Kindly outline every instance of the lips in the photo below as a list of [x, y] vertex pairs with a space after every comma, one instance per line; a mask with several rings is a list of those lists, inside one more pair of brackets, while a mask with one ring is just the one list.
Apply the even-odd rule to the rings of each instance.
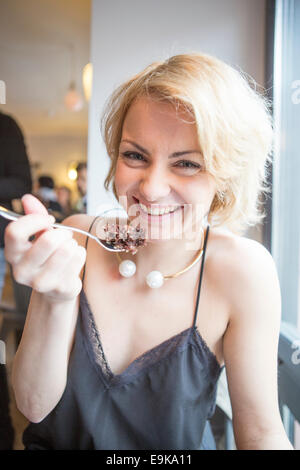
[[[177, 209], [174, 210], [163, 214], [150, 214], [142, 207], [143, 205], [138, 199], [133, 196], [132, 199], [133, 197], [134, 202], [138, 204], [138, 209], [139, 213], [142, 218], [152, 222], [161, 222], [169, 218], [174, 219], [172, 218], [177, 216], [174, 214], [176, 214], [182, 211], [183, 206], [178, 206], [177, 204]], [[159, 206], [162, 207], [164, 206]]]
[[[180, 206], [177, 204], [173, 204], [171, 203], [167, 205], [162, 206], [164, 205], [154, 204], [152, 205], [156, 206], [160, 209], [169, 208], [171, 206], [175, 207], [178, 206], [176, 209], [177, 211], [179, 208], [183, 208], [185, 206]], [[133, 198], [134, 202], [139, 203], [141, 202], [137, 199], [137, 198], [133, 196]], [[151, 205], [147, 204], [143, 202], [140, 203], [144, 205], [147, 207], [151, 208], [151, 206]]]

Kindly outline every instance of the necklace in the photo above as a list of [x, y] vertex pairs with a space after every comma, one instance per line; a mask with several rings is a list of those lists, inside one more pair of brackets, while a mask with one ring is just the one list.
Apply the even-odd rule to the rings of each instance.
[[[163, 275], [160, 271], [156, 270], [150, 272], [146, 277], [146, 281], [147, 285], [151, 288], [158, 288], [162, 286], [165, 280], [175, 278], [191, 269], [201, 258], [203, 254], [204, 239], [205, 239], [204, 233], [203, 233], [201, 247], [199, 251], [193, 261], [186, 267], [182, 270], [170, 275]], [[122, 260], [118, 252], [115, 252], [116, 255], [120, 263], [119, 266], [119, 271], [122, 276], [127, 278], [131, 277], [135, 274], [136, 270], [136, 266], [134, 262], [130, 260]], [[206, 228], [205, 233], [206, 234], [209, 227], [208, 223]], [[202, 232], [204, 232], [203, 228]]]

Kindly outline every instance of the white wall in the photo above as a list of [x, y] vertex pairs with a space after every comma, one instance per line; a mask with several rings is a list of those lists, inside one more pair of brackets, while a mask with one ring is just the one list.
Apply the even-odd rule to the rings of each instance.
[[184, 52], [197, 51], [213, 54], [253, 76], [258, 83], [264, 85], [264, 37], [265, 27], [264, 0], [112, 0], [108, 2], [93, 0], [92, 10], [91, 55], [94, 71], [93, 96], [90, 104], [88, 156], [89, 166], [89, 186], [88, 211], [92, 214], [97, 212], [98, 206], [102, 203], [116, 202], [114, 196], [106, 193], [103, 184], [109, 168], [109, 161], [99, 132], [99, 120], [105, 101], [116, 86], [153, 61], [164, 59], [171, 55]]
[[87, 106], [74, 114], [64, 107], [64, 96], [68, 89], [71, 80], [75, 80], [78, 91], [82, 92], [81, 80], [83, 67], [89, 61], [90, 39], [91, 0], [28, 0], [24, 1], [16, 0], [0, 1], [0, 79], [6, 83], [6, 103], [3, 107], [3, 112], [11, 113], [21, 123], [25, 136], [32, 135], [87, 135]]

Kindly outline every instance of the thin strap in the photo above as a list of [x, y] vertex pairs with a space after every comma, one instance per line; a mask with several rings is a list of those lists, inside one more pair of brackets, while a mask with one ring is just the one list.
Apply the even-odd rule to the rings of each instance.
[[194, 316], [193, 327], [195, 327], [197, 317], [199, 302], [201, 286], [203, 273], [204, 265], [206, 250], [208, 236], [209, 230], [210, 225], [207, 225], [207, 226], [204, 243], [203, 250], [202, 260], [201, 264], [200, 273], [200, 277], [199, 281], [198, 286], [197, 298], [196, 303]]
[[[88, 232], [90, 233], [95, 222], [99, 217], [102, 217], [100, 216], [96, 216], [93, 220], [89, 228]], [[83, 273], [82, 280], [82, 287], [83, 285], [85, 274], [87, 258], [86, 256], [86, 261], [85, 261]], [[89, 238], [87, 235], [85, 243], [85, 248], [87, 251], [87, 247]]]

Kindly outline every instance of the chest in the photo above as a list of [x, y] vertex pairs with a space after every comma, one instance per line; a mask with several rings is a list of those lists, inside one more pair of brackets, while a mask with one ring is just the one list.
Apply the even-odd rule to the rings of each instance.
[[[136, 289], [133, 283], [120, 276], [116, 265], [105, 262], [97, 265], [87, 262], [87, 268], [85, 276], [84, 288], [100, 338], [106, 361], [114, 374], [120, 374], [138, 357], [172, 337], [191, 327], [194, 320], [200, 272], [200, 264], [195, 266], [188, 276], [167, 281], [160, 289], [151, 289], [147, 286], [142, 289]], [[203, 275], [196, 324], [200, 334], [221, 365], [223, 361], [222, 346], [222, 337], [227, 325], [227, 314], [225, 304], [218, 295], [208, 276]]]

